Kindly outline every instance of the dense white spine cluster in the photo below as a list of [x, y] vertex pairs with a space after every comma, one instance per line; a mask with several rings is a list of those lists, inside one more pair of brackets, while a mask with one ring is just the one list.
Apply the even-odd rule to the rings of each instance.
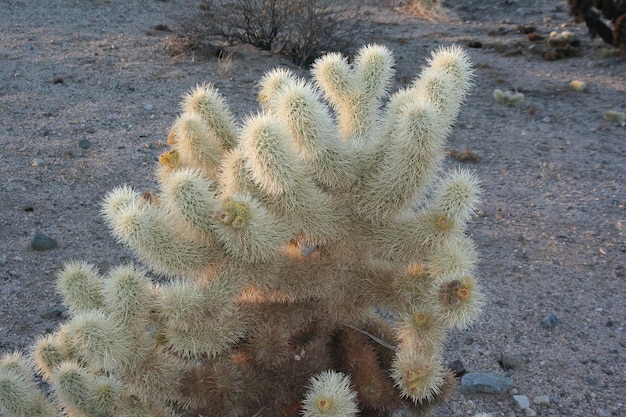
[[[480, 288], [474, 276], [477, 253], [465, 229], [478, 202], [478, 180], [465, 169], [441, 174], [445, 140], [471, 85], [472, 71], [467, 55], [457, 47], [438, 49], [418, 78], [408, 87], [389, 95], [394, 76], [394, 61], [390, 49], [372, 44], [361, 49], [351, 63], [336, 52], [316, 61], [310, 83], [285, 69], [271, 71], [260, 81], [260, 112], [237, 125], [224, 99], [212, 85], [199, 85], [183, 98], [182, 112], [167, 138], [172, 149], [160, 156], [160, 193], [147, 197], [124, 185], [107, 194], [102, 212], [116, 239], [132, 249], [148, 268], [170, 279], [154, 282], [145, 270], [132, 264], [116, 267], [103, 277], [93, 265], [70, 261], [58, 276], [58, 289], [72, 317], [55, 333], [37, 340], [29, 360], [19, 355], [6, 356], [0, 364], [0, 412], [9, 417], [67, 415], [71, 417], [197, 415], [201, 414], [250, 415], [261, 409], [274, 414], [303, 412], [306, 417], [357, 415], [361, 406], [384, 412], [404, 401], [420, 415], [447, 395], [449, 375], [442, 365], [441, 353], [446, 331], [471, 325], [482, 303]], [[52, 403], [41, 395], [32, 379], [32, 366], [53, 387]], [[388, 309], [395, 319], [387, 323], [372, 316], [373, 309]], [[377, 354], [368, 337], [389, 350]], [[385, 341], [372, 333], [387, 335]]]

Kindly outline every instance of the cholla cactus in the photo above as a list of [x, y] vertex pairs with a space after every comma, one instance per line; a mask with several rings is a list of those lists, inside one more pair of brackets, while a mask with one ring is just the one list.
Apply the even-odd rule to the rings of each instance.
[[[393, 57], [386, 47], [368, 46], [361, 49], [352, 64], [338, 54], [330, 54], [315, 62], [311, 83], [285, 70], [272, 70], [261, 80], [259, 99], [263, 110], [238, 127], [220, 94], [210, 85], [199, 86], [184, 97], [183, 110], [167, 138], [172, 150], [162, 155], [158, 176], [162, 191], [151, 199], [124, 185], [106, 196], [103, 213], [118, 240], [130, 247], [150, 269], [171, 278], [156, 284], [142, 268], [125, 264], [102, 276], [94, 266], [71, 261], [59, 275], [58, 288], [72, 316], [57, 332], [37, 340], [29, 361], [16, 353], [0, 362], [0, 411], [9, 417], [63, 415], [74, 416], [248, 416], [335, 416], [387, 414], [400, 410], [408, 415], [423, 416], [449, 394], [455, 380], [442, 364], [442, 347], [447, 330], [468, 326], [476, 318], [482, 300], [474, 274], [477, 254], [464, 229], [477, 203], [478, 181], [463, 169], [440, 175], [445, 140], [471, 83], [472, 70], [466, 54], [456, 47], [438, 49], [414, 84], [387, 97], [393, 76]], [[38, 391], [31, 374], [31, 363], [53, 390], [51, 403]]]

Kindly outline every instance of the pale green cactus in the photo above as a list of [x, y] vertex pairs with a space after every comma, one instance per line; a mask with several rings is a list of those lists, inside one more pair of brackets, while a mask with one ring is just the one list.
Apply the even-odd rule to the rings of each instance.
[[[182, 110], [167, 138], [172, 148], [160, 158], [160, 192], [148, 198], [124, 185], [108, 193], [102, 212], [115, 237], [133, 250], [149, 269], [123, 264], [102, 276], [94, 266], [72, 260], [59, 275], [57, 285], [71, 316], [56, 333], [38, 339], [30, 356], [37, 371], [52, 388], [51, 399], [44, 398], [33, 381], [30, 361], [15, 353], [0, 362], [0, 411], [7, 416], [189, 416], [206, 415], [335, 417], [377, 413], [423, 416], [449, 395], [454, 378], [443, 365], [442, 348], [447, 331], [467, 327], [476, 319], [483, 299], [475, 276], [477, 252], [465, 230], [478, 202], [478, 180], [465, 169], [441, 174], [445, 140], [471, 84], [472, 70], [467, 55], [457, 47], [438, 49], [413, 84], [388, 96], [394, 76], [394, 57], [386, 47], [371, 45], [360, 50], [352, 63], [338, 54], [330, 54], [314, 63], [310, 82], [284, 69], [270, 71], [260, 82], [260, 113], [237, 125], [225, 101], [212, 85], [200, 85], [183, 98]], [[148, 276], [151, 270], [170, 278], [157, 283]]]

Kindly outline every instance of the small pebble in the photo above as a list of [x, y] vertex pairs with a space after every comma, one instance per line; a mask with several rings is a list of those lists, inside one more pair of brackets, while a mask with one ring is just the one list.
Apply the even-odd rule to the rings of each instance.
[[78, 144], [78, 146], [82, 149], [87, 149], [92, 146], [92, 143], [87, 139], [81, 139]]
[[530, 402], [527, 396], [523, 395], [513, 395], [513, 398], [521, 410], [524, 410], [530, 407]]
[[532, 400], [533, 404], [545, 406], [550, 404], [550, 397], [547, 395], [541, 395], [534, 397]]
[[53, 307], [41, 314], [40, 317], [43, 319], [53, 319], [61, 317], [64, 311], [64, 309], [60, 307]]
[[45, 160], [44, 160], [41, 158], [34, 158], [31, 162], [30, 166], [36, 167], [45, 166], [46, 164]]
[[541, 321], [541, 325], [542, 327], [547, 329], [551, 329], [556, 327], [558, 323], [558, 318], [554, 313], [550, 313]]
[[447, 365], [448, 367], [452, 372], [455, 377], [460, 378], [467, 373], [467, 371], [462, 361], [457, 359], [451, 362]]
[[31, 248], [40, 251], [47, 250], [55, 248], [58, 246], [58, 242], [54, 239], [46, 235], [41, 233], [37, 233], [34, 237], [31, 243]]
[[151, 110], [153, 109], [153, 105], [151, 103], [147, 103], [144, 105], [144, 109], [147, 110]]
[[524, 415], [527, 417], [533, 417], [537, 416], [537, 413], [531, 408], [528, 408], [524, 409]]

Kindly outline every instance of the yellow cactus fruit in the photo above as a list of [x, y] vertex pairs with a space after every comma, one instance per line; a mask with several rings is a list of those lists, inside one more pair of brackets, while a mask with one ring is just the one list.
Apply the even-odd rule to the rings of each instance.
[[170, 150], [165, 152], [160, 155], [158, 159], [160, 164], [167, 168], [172, 169], [179, 167], [180, 163], [180, 156], [179, 152], [175, 149]]

